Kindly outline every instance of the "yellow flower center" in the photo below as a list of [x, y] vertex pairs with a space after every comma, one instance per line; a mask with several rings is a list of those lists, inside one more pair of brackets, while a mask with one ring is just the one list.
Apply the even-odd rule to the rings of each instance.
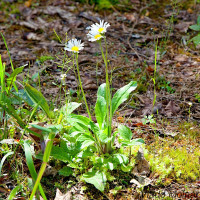
[[97, 40], [98, 40], [98, 39], [102, 37], [100, 36], [102, 35], [98, 34], [93, 37]]
[[79, 51], [79, 47], [75, 46], [74, 46], [70, 49], [73, 51], [79, 52], [77, 51]]
[[104, 28], [102, 27], [98, 29], [99, 33], [103, 32], [104, 30]]

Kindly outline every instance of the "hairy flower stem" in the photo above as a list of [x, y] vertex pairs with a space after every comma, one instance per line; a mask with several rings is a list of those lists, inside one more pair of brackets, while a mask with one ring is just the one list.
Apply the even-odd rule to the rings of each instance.
[[80, 75], [78, 61], [78, 53], [75, 54], [76, 60], [77, 70], [78, 76], [79, 84], [81, 88], [81, 90], [85, 103], [88, 115], [90, 119], [91, 120], [92, 120], [91, 116], [87, 102], [84, 91], [83, 89], [81, 80]]
[[[110, 89], [110, 85], [111, 85], [110, 81], [108, 80], [109, 94], [109, 99], [110, 113], [110, 137], [112, 133], [112, 128], [111, 130], [112, 124], [112, 115], [113, 117], [112, 112], [112, 101], [111, 96], [112, 98], [112, 93]], [[106, 46], [106, 60], [108, 63], [108, 58], [107, 60], [108, 56], [107, 48], [108, 50], [107, 46], [106, 37], [104, 37], [104, 41]], [[107, 70], [107, 77], [108, 75], [108, 68]], [[112, 146], [112, 143], [109, 144]], [[110, 76], [112, 77], [112, 75]], [[112, 82], [112, 78], [111, 79]]]
[[[112, 123], [111, 106], [111, 102], [110, 85], [108, 73], [108, 69], [107, 52], [107, 47], [106, 50], [106, 57], [103, 51], [102, 44], [101, 45], [101, 41], [100, 39], [99, 43], [101, 51], [102, 56], [105, 64], [106, 70], [106, 97], [107, 113], [107, 119], [108, 133], [108, 137], [111, 137], [111, 127]], [[111, 147], [111, 143], [110, 141], [107, 145], [107, 147], [106, 151], [109, 152], [113, 149]]]

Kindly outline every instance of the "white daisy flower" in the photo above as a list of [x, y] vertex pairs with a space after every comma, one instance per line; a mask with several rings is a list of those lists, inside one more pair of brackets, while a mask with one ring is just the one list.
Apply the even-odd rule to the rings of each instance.
[[109, 26], [110, 26], [110, 24], [106, 22], [103, 21], [105, 20], [100, 20], [100, 21], [99, 25], [98, 23], [96, 23], [87, 28], [91, 30], [91, 31], [95, 31], [101, 34], [104, 34]]
[[95, 30], [90, 30], [88, 34], [87, 33], [88, 39], [88, 40], [92, 42], [100, 40], [100, 39], [104, 36], [100, 34], [100, 33]]
[[67, 76], [66, 74], [61, 74], [60, 76], [61, 80], [63, 80], [64, 81]]
[[71, 51], [75, 53], [79, 53], [79, 50], [82, 50], [84, 47], [84, 43], [81, 43], [81, 40], [73, 39], [69, 41], [67, 42], [69, 43], [67, 43], [65, 48], [64, 49], [68, 51]]

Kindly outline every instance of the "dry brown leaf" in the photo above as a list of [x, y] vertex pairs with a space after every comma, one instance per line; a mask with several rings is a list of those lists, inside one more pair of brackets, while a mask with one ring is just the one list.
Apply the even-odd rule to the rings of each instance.
[[149, 65], [146, 69], [148, 72], [153, 73], [154, 72], [154, 68], [153, 68], [150, 66]]
[[138, 153], [136, 159], [136, 163], [134, 169], [133, 168], [132, 172], [135, 176], [135, 178], [130, 181], [130, 183], [134, 183], [138, 187], [149, 185], [152, 181], [151, 179], [146, 177], [146, 176], [150, 174], [150, 166], [148, 162], [144, 157], [144, 152], [142, 148], [140, 147], [138, 151]]
[[99, 17], [92, 16], [95, 15], [90, 11], [86, 11], [88, 12], [81, 12], [79, 15], [79, 17], [82, 17], [95, 23], [98, 22], [99, 22]]
[[135, 183], [134, 184], [138, 186], [136, 187], [143, 187], [149, 185], [151, 185], [149, 184], [153, 181], [152, 180], [144, 176], [139, 176], [135, 179], [133, 179], [129, 182], [131, 183]]
[[189, 9], [188, 7], [187, 12], [191, 14], [193, 13], [193, 10], [190, 8]]
[[34, 40], [39, 41], [42, 39], [36, 35], [38, 34], [36, 34], [32, 32], [27, 32], [29, 33], [25, 33], [22, 38], [25, 40]]
[[178, 132], [168, 131], [166, 130], [164, 133], [164, 135], [174, 137], [178, 134]]
[[76, 16], [72, 13], [63, 9], [62, 9], [58, 6], [47, 6], [43, 11], [45, 14], [52, 15], [58, 14], [61, 18], [65, 20], [74, 28], [78, 26], [82, 23], [80, 20], [76, 20]]
[[154, 108], [153, 106], [150, 101], [150, 104], [146, 105], [145, 106], [145, 107], [142, 112], [143, 114], [143, 116], [147, 116], [152, 114], [156, 114], [160, 112], [162, 108], [162, 104], [160, 103], [154, 105]]
[[180, 111], [180, 107], [175, 105], [174, 101], [170, 101], [165, 108], [166, 112], [166, 115], [169, 117], [173, 115], [178, 113]]
[[98, 88], [96, 84], [89, 84], [82, 87], [86, 90], [94, 90], [98, 89]]
[[136, 21], [137, 17], [137, 14], [135, 13], [126, 13], [125, 15], [126, 19], [130, 20], [132, 22]]
[[149, 174], [150, 172], [150, 166], [148, 162], [144, 157], [144, 152], [142, 148], [140, 147], [137, 154], [135, 167], [134, 168], [132, 171], [133, 174], [137, 175], [141, 175], [145, 176]]
[[134, 110], [132, 109], [125, 109], [127, 110], [123, 110], [118, 113], [120, 117], [121, 116], [125, 117], [129, 116], [129, 117], [133, 115], [134, 114]]
[[182, 33], [186, 33], [189, 27], [189, 26], [193, 24], [193, 22], [181, 22], [177, 24], [176, 24], [174, 28], [180, 32]]
[[35, 30], [34, 31], [42, 29], [39, 25], [40, 24], [38, 24], [31, 20], [27, 20], [29, 21], [21, 21], [20, 20], [19, 25], [24, 26], [28, 28]]
[[43, 176], [47, 176], [52, 175], [54, 178], [57, 173], [59, 171], [53, 167], [49, 165], [46, 167], [44, 174], [43, 175]]
[[120, 116], [119, 117], [118, 115], [117, 120], [119, 123], [124, 123], [125, 121], [124, 117]]
[[188, 60], [188, 57], [186, 56], [187, 55], [181, 54], [176, 56], [175, 55], [174, 60], [180, 62], [184, 62]]
[[56, 192], [56, 196], [54, 200], [72, 200], [72, 195], [70, 191], [69, 191], [65, 194], [64, 194], [57, 188]]
[[26, 7], [30, 7], [31, 5], [32, 0], [29, 0], [24, 3]]
[[0, 192], [3, 193], [9, 193], [10, 192], [9, 189], [3, 188], [5, 187], [0, 187]]
[[95, 80], [90, 77], [89, 77], [86, 75], [83, 79], [83, 89], [88, 90], [96, 90], [98, 88], [96, 84], [95, 82], [94, 84]]

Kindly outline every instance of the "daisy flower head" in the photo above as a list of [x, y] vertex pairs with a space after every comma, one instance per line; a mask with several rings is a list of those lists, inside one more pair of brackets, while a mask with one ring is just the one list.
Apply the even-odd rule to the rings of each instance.
[[69, 43], [67, 43], [65, 48], [64, 49], [64, 50], [71, 51], [74, 53], [79, 53], [79, 50], [82, 50], [84, 47], [84, 43], [81, 43], [81, 40], [73, 39], [72, 39], [67, 42]]
[[63, 82], [67, 76], [66, 74], [61, 74], [60, 77]]
[[92, 25], [87, 29], [90, 29], [91, 31], [95, 31], [101, 34], [104, 34], [107, 30], [107, 28], [111, 25], [109, 23], [105, 22], [103, 21], [105, 20], [100, 20], [100, 21], [99, 25], [98, 23], [96, 23]]
[[87, 33], [88, 39], [88, 40], [92, 42], [100, 40], [102, 37], [103, 39], [103, 35], [98, 32], [95, 30], [90, 30], [88, 34]]

